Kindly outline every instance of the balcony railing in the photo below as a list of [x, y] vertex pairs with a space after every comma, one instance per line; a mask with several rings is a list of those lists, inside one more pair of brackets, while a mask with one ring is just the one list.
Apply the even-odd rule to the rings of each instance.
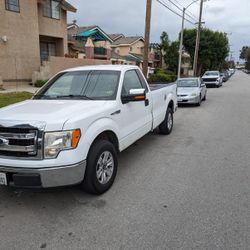
[[107, 54], [107, 50], [105, 48], [101, 47], [95, 47], [94, 50], [94, 54], [99, 55], [106, 55]]

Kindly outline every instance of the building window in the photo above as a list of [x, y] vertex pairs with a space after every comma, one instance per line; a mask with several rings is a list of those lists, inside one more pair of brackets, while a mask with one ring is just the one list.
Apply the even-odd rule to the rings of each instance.
[[52, 42], [42, 42], [44, 41], [40, 42], [40, 52], [41, 62], [46, 61], [48, 61], [50, 55], [51, 56], [56, 56], [56, 44]]
[[20, 9], [19, 0], [5, 0], [6, 11], [7, 10], [16, 12], [20, 12]]
[[58, 1], [50, 0], [46, 0], [46, 1], [43, 6], [43, 16], [52, 18], [56, 19], [60, 19], [60, 2]]

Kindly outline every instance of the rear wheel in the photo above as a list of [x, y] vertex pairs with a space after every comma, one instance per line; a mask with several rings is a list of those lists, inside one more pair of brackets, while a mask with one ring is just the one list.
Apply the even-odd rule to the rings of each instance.
[[116, 176], [118, 163], [117, 158], [117, 154], [116, 150], [114, 146], [111, 142], [104, 140], [99, 140], [94, 143], [89, 152], [87, 159], [87, 166], [84, 179], [82, 186], [84, 190], [90, 193], [100, 195], [107, 191], [112, 185]]
[[172, 131], [174, 122], [173, 117], [173, 111], [172, 109], [168, 107], [164, 121], [159, 125], [159, 130], [161, 134], [167, 135], [171, 133]]

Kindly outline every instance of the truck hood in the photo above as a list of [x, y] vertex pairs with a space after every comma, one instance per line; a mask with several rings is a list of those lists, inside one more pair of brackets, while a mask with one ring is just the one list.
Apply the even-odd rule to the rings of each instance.
[[198, 87], [178, 87], [177, 90], [177, 94], [180, 95], [189, 95], [193, 93], [198, 91]]
[[70, 100], [28, 100], [20, 103], [8, 106], [4, 108], [0, 109], [0, 125], [8, 122], [22, 124], [33, 123], [31, 124], [41, 123], [45, 124], [45, 130], [48, 131], [62, 130], [64, 125], [66, 121], [73, 117], [80, 114], [84, 114], [88, 117], [88, 113], [97, 111], [101, 112], [104, 108], [108, 101]]

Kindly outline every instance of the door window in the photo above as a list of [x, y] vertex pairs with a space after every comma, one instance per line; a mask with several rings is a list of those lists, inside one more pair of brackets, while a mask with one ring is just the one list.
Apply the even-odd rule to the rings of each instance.
[[130, 70], [125, 73], [123, 85], [122, 94], [124, 95], [129, 94], [131, 89], [142, 89], [143, 87], [139, 78], [135, 70]]

